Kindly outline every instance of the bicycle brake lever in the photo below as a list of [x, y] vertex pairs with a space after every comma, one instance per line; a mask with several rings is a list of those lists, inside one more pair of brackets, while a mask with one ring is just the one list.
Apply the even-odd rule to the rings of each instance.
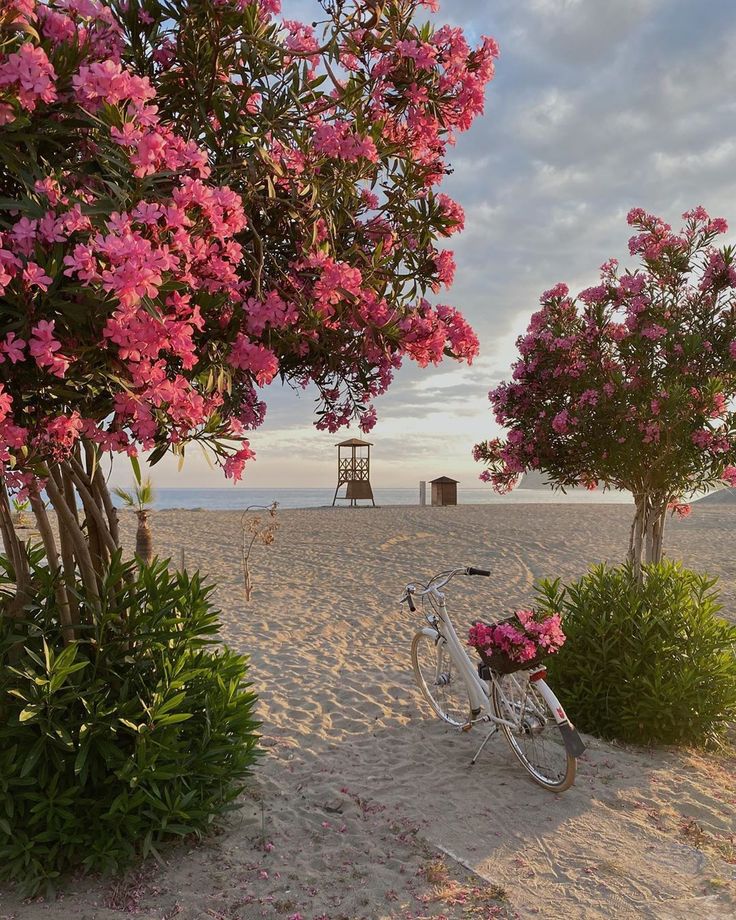
[[412, 598], [406, 594], [400, 598], [399, 603], [402, 604], [407, 603], [411, 611], [414, 612], [417, 610]]

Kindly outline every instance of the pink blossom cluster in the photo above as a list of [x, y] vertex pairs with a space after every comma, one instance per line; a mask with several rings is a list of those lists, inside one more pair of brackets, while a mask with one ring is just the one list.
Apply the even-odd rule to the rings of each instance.
[[485, 655], [501, 654], [518, 663], [527, 662], [546, 654], [554, 654], [562, 647], [566, 638], [561, 626], [560, 614], [544, 615], [530, 609], [520, 609], [510, 617], [495, 624], [475, 623], [469, 630], [468, 644]]
[[252, 5], [258, 5], [260, 12], [265, 16], [278, 15], [281, 11], [281, 0], [232, 0], [242, 9]]
[[[12, 89], [21, 107], [32, 113], [38, 102], [50, 103], [57, 99], [56, 82], [56, 73], [44, 50], [25, 42], [16, 53], [9, 54], [0, 67], [0, 87]], [[5, 112], [4, 123], [13, 120], [12, 109], [6, 103], [3, 108]]]
[[431, 364], [438, 364], [442, 359], [448, 338], [455, 354], [471, 363], [479, 348], [477, 336], [459, 312], [449, 307], [441, 307], [433, 311], [427, 301], [423, 301], [417, 310], [400, 322], [405, 350], [421, 367]]
[[465, 225], [465, 216], [463, 208], [455, 201], [445, 194], [438, 194], [437, 201], [443, 213], [443, 216], [449, 221], [451, 226], [448, 231], [448, 235], [454, 233], [462, 231]]
[[395, 45], [395, 51], [402, 56], [413, 60], [417, 69], [422, 70], [431, 70], [435, 67], [438, 52], [436, 47], [429, 43], [418, 41], [414, 39], [398, 41]]
[[[147, 77], [140, 77], [123, 68], [120, 64], [109, 60], [81, 66], [72, 79], [72, 84], [77, 99], [81, 105], [90, 110], [96, 111], [104, 104], [115, 105], [128, 104], [137, 110], [139, 117], [143, 114], [143, 105], [155, 97], [155, 91]], [[150, 115], [155, 118], [152, 111]]]
[[378, 159], [376, 146], [372, 138], [360, 135], [348, 124], [344, 122], [328, 123], [322, 122], [314, 128], [313, 141], [314, 147], [318, 154], [344, 160], [348, 162], [354, 162], [362, 158], [375, 163]]
[[[398, 154], [424, 166], [427, 186], [441, 182], [444, 172], [442, 162], [448, 145], [453, 143], [453, 130], [467, 130], [475, 117], [484, 111], [485, 87], [494, 75], [494, 62], [500, 52], [493, 38], [484, 37], [480, 48], [471, 49], [460, 29], [445, 26], [432, 32], [429, 37], [415, 26], [398, 41], [372, 40], [373, 36], [364, 29], [355, 29], [342, 49], [341, 64], [348, 71], [365, 76], [371, 88], [372, 111], [373, 119], [382, 123], [382, 138], [391, 144]], [[329, 142], [339, 150], [339, 141], [328, 131], [324, 140], [320, 137], [319, 144]], [[421, 5], [436, 9], [435, 0]], [[435, 104], [431, 105], [430, 94], [436, 95]]]
[[312, 26], [293, 20], [283, 20], [282, 24], [287, 33], [284, 43], [289, 50], [297, 53], [301, 57], [305, 57], [309, 64], [309, 74], [311, 78], [316, 72], [319, 61], [318, 49], [319, 43]]
[[[121, 47], [120, 30], [110, 7], [96, 0], [59, 0], [54, 4], [41, 3], [37, 0], [9, 0], [4, 4], [3, 13], [11, 21], [39, 29], [52, 48], [76, 42], [90, 58], [106, 57], [111, 61], [118, 61]], [[14, 122], [21, 111], [34, 112], [40, 103], [50, 105], [58, 99], [57, 74], [45, 48], [26, 40], [17, 50], [0, 57], [0, 126]]]

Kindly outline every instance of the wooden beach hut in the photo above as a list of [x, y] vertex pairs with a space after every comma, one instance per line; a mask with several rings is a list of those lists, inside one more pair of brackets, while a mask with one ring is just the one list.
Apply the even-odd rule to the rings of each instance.
[[457, 505], [457, 489], [458, 481], [445, 476], [443, 476], [431, 481], [431, 501], [432, 505], [444, 506], [453, 505]]

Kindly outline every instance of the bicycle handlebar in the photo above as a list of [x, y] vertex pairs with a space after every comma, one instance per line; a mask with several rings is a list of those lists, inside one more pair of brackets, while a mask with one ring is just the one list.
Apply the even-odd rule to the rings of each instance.
[[416, 609], [414, 601], [414, 596], [422, 596], [443, 587], [454, 577], [459, 574], [478, 576], [490, 576], [490, 570], [482, 569], [474, 567], [462, 567], [439, 573], [431, 578], [419, 591], [416, 585], [412, 583], [406, 586], [405, 591], [400, 601], [402, 603], [406, 601], [411, 611], [415, 613]]

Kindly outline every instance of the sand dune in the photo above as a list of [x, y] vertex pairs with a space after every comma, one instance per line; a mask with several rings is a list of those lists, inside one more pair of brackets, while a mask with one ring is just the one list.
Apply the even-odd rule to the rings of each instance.
[[[252, 655], [252, 676], [258, 690], [266, 752], [240, 813], [204, 845], [167, 851], [165, 867], [150, 864], [121, 883], [81, 881], [59, 902], [22, 904], [5, 895], [0, 901], [0, 920], [112, 920], [128, 912], [146, 920], [285, 918], [342, 920], [439, 917], [453, 918], [536, 917], [554, 920], [721, 918], [736, 915], [734, 856], [735, 759], [626, 748], [590, 739], [574, 789], [556, 798], [527, 780], [501, 739], [494, 739], [472, 771], [468, 763], [482, 735], [454, 734], [430, 717], [413, 684], [408, 649], [417, 617], [395, 603], [404, 583], [453, 564], [488, 565], [492, 579], [456, 579], [450, 595], [458, 625], [525, 602], [537, 576], [578, 576], [591, 562], [620, 559], [627, 539], [630, 509], [618, 506], [490, 506], [443, 508], [334, 509], [283, 512], [276, 545], [258, 550], [254, 562], [255, 592], [250, 605], [244, 602], [240, 569], [240, 513], [161, 511], [152, 516], [158, 551], [207, 572], [216, 583], [228, 642]], [[736, 612], [736, 578], [732, 558], [736, 510], [714, 505], [670, 526], [669, 554], [721, 577], [727, 612]], [[130, 541], [134, 524], [127, 514], [124, 527]]]

